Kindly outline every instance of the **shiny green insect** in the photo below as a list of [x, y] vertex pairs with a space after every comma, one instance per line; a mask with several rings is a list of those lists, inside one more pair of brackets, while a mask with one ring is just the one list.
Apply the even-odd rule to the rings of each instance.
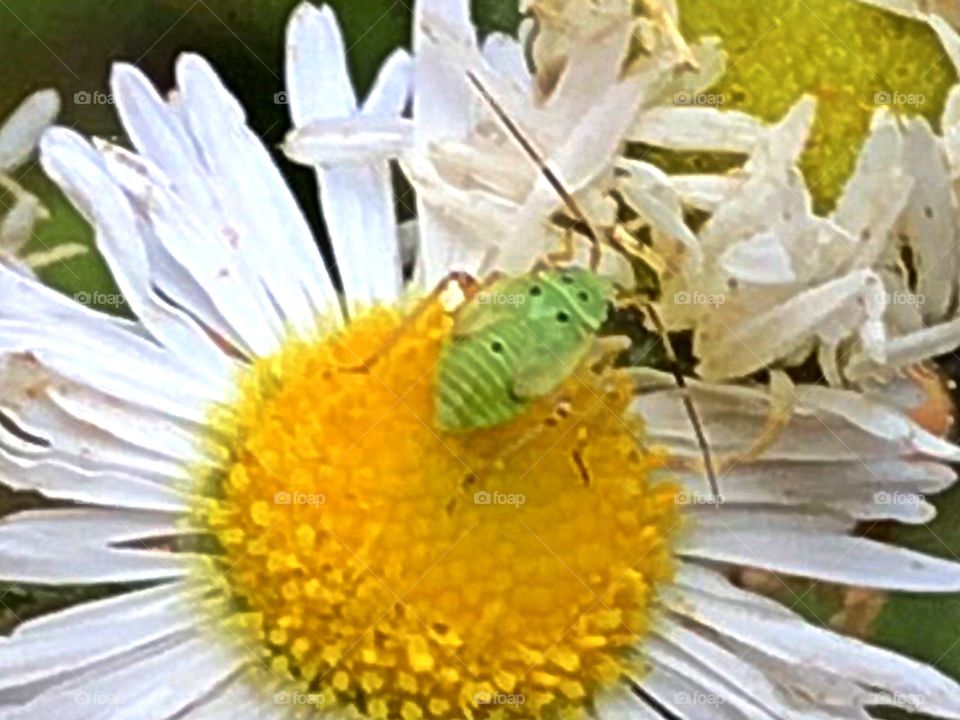
[[497, 280], [468, 300], [458, 309], [451, 335], [442, 351], [438, 367], [436, 398], [436, 423], [440, 429], [449, 432], [461, 432], [491, 427], [511, 421], [523, 413], [534, 399], [552, 394], [586, 357], [608, 315], [614, 296], [612, 285], [593, 272], [579, 268], [544, 268], [527, 274]]

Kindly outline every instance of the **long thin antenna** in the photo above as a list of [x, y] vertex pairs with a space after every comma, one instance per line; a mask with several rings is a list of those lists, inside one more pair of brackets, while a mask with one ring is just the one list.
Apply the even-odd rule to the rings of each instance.
[[[601, 244], [600, 239], [574, 197], [564, 186], [557, 173], [551, 168], [543, 155], [492, 95], [474, 71], [466, 70], [466, 76], [510, 134], [538, 167], [544, 176], [578, 221], [586, 229], [592, 244], [591, 266], [598, 267]], [[681, 391], [684, 406], [693, 428], [704, 462], [704, 467], [715, 504], [719, 503], [720, 494], [712, 455], [702, 423], [691, 398], [686, 380], [681, 371], [677, 357], [665, 327], [651, 304], [649, 313], [663, 342], [676, 384]]]
[[467, 77], [522, 149], [536, 164], [551, 186], [557, 193], [579, 222], [588, 230], [588, 234], [593, 246], [591, 253], [591, 267], [595, 268], [599, 265], [600, 253], [600, 241], [590, 224], [588, 219], [574, 197], [565, 187], [557, 174], [549, 165], [546, 159], [492, 95], [473, 71], [467, 70]]

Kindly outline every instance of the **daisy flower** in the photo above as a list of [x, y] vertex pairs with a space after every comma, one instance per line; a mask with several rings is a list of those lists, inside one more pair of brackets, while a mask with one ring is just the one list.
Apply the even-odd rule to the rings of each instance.
[[[692, 328], [700, 374], [714, 378], [738, 378], [776, 363], [794, 366], [816, 351], [820, 365], [830, 383], [837, 386], [905, 368], [960, 346], [960, 327], [956, 319], [958, 257], [955, 218], [959, 85], [949, 93], [938, 136], [924, 117], [899, 118], [884, 108], [876, 112], [851, 176], [831, 213], [825, 216], [814, 212], [815, 203], [799, 169], [801, 152], [808, 146], [815, 112], [814, 98], [802, 98], [781, 121], [758, 132], [743, 170], [720, 177], [659, 175], [662, 183], [681, 206], [711, 214], [697, 236], [704, 257], [691, 271], [670, 280], [665, 295], [665, 317], [673, 329]], [[623, 195], [641, 215], [645, 210], [640, 198], [649, 185], [645, 178], [660, 171], [640, 161], [624, 161]], [[960, 62], [960, 35], [936, 16], [929, 16], [951, 58]]]
[[[88, 218], [136, 320], [117, 319], [82, 307], [23, 276], [0, 267], [0, 350], [4, 366], [0, 458], [5, 483], [59, 501], [55, 507], [13, 514], [0, 520], [0, 577], [48, 586], [129, 583], [129, 592], [25, 622], [0, 643], [0, 718], [461, 718], [552, 717], [867, 718], [866, 705], [885, 704], [960, 718], [960, 687], [930, 667], [804, 622], [788, 609], [732, 585], [722, 571], [741, 565], [871, 587], [919, 591], [957, 591], [960, 566], [847, 534], [858, 518], [894, 513], [872, 499], [880, 488], [915, 494], [948, 487], [955, 475], [941, 462], [960, 453], [892, 410], [856, 394], [809, 387], [790, 430], [765, 455], [730, 472], [721, 508], [677, 507], [677, 483], [700, 483], [686, 471], [671, 481], [662, 466], [691, 457], [695, 445], [676, 389], [635, 395], [636, 374], [611, 369], [581, 373], [565, 382], [568, 416], [551, 425], [553, 403], [545, 398], [513, 423], [465, 436], [438, 432], [433, 425], [434, 368], [453, 321], [437, 304], [414, 316], [403, 285], [387, 163], [407, 127], [400, 116], [410, 94], [408, 59], [400, 53], [387, 63], [365, 103], [353, 94], [333, 13], [304, 4], [290, 22], [287, 71], [294, 125], [357, 126], [356, 153], [317, 165], [326, 220], [345, 292], [341, 298], [275, 165], [210, 65], [192, 54], [179, 58], [174, 91], [164, 100], [132, 66], [115, 66], [111, 86], [132, 150], [53, 128], [40, 143], [44, 167]], [[762, 429], [771, 398], [752, 387], [699, 385], [696, 398], [720, 450], [740, 446]], [[442, 125], [451, 104], [438, 102], [451, 69], [441, 46], [414, 59], [414, 136]], [[459, 251], [421, 215], [418, 232], [424, 276], [481, 268], [445, 263]], [[420, 15], [440, 18], [461, 39], [475, 36], [464, 3], [421, 4]], [[458, 75], [449, 91], [459, 99], [464, 82]]]

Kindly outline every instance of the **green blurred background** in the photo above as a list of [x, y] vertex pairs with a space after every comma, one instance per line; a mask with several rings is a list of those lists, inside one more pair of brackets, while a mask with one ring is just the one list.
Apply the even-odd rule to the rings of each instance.
[[[102, 99], [107, 97], [110, 64], [117, 59], [138, 64], [163, 90], [171, 87], [174, 58], [182, 51], [196, 51], [209, 58], [248, 111], [251, 126], [264, 137], [287, 176], [319, 238], [322, 232], [312, 172], [286, 162], [276, 149], [288, 127], [286, 106], [274, 103], [274, 95], [283, 89], [283, 48], [285, 23], [296, 0], [43, 0], [0, 0], [0, 118], [5, 117], [28, 92], [47, 87], [57, 88], [64, 102], [60, 123], [109, 139], [121, 133], [110, 103], [76, 103], [77, 92]], [[871, 633], [873, 639], [936, 664], [960, 679], [960, 597], [897, 597], [889, 598]], [[382, 60], [396, 47], [409, 44], [412, 0], [336, 0], [331, 3], [343, 27], [349, 49], [350, 65], [358, 91], [366, 92]], [[53, 220], [40, 226], [30, 249], [36, 250], [68, 241], [90, 242], [90, 231], [36, 166], [23, 174], [24, 185], [41, 195], [53, 212]], [[883, 530], [881, 535], [905, 541], [931, 554], [954, 558], [960, 550], [960, 493], [955, 492], [939, 503], [942, 515], [931, 527]], [[113, 292], [110, 274], [94, 252], [44, 270], [43, 279], [67, 294], [94, 290]], [[791, 592], [770, 590], [795, 608], [825, 623], [835, 615], [844, 601], [844, 592], [815, 584], [791, 582]], [[473, 14], [482, 31], [514, 32], [519, 20], [516, 0], [476, 0]], [[70, 601], [63, 596], [16, 587], [0, 599], [24, 616]], [[10, 510], [12, 498], [0, 492], [0, 509]], [[12, 622], [0, 605], [0, 628]], [[690, 8], [702, 0], [685, 0], [684, 5]], [[31, 503], [17, 496], [17, 505]], [[782, 55], [775, 46], [770, 55]]]

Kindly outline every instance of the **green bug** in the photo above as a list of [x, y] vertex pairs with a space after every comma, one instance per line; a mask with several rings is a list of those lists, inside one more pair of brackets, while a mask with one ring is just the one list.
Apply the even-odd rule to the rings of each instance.
[[571, 374], [589, 352], [614, 300], [613, 286], [595, 273], [581, 268], [546, 268], [519, 276], [499, 279], [469, 300], [458, 310], [450, 338], [442, 350], [438, 366], [436, 390], [436, 424], [444, 432], [461, 432], [491, 427], [514, 420], [528, 408], [533, 399], [549, 395]]

